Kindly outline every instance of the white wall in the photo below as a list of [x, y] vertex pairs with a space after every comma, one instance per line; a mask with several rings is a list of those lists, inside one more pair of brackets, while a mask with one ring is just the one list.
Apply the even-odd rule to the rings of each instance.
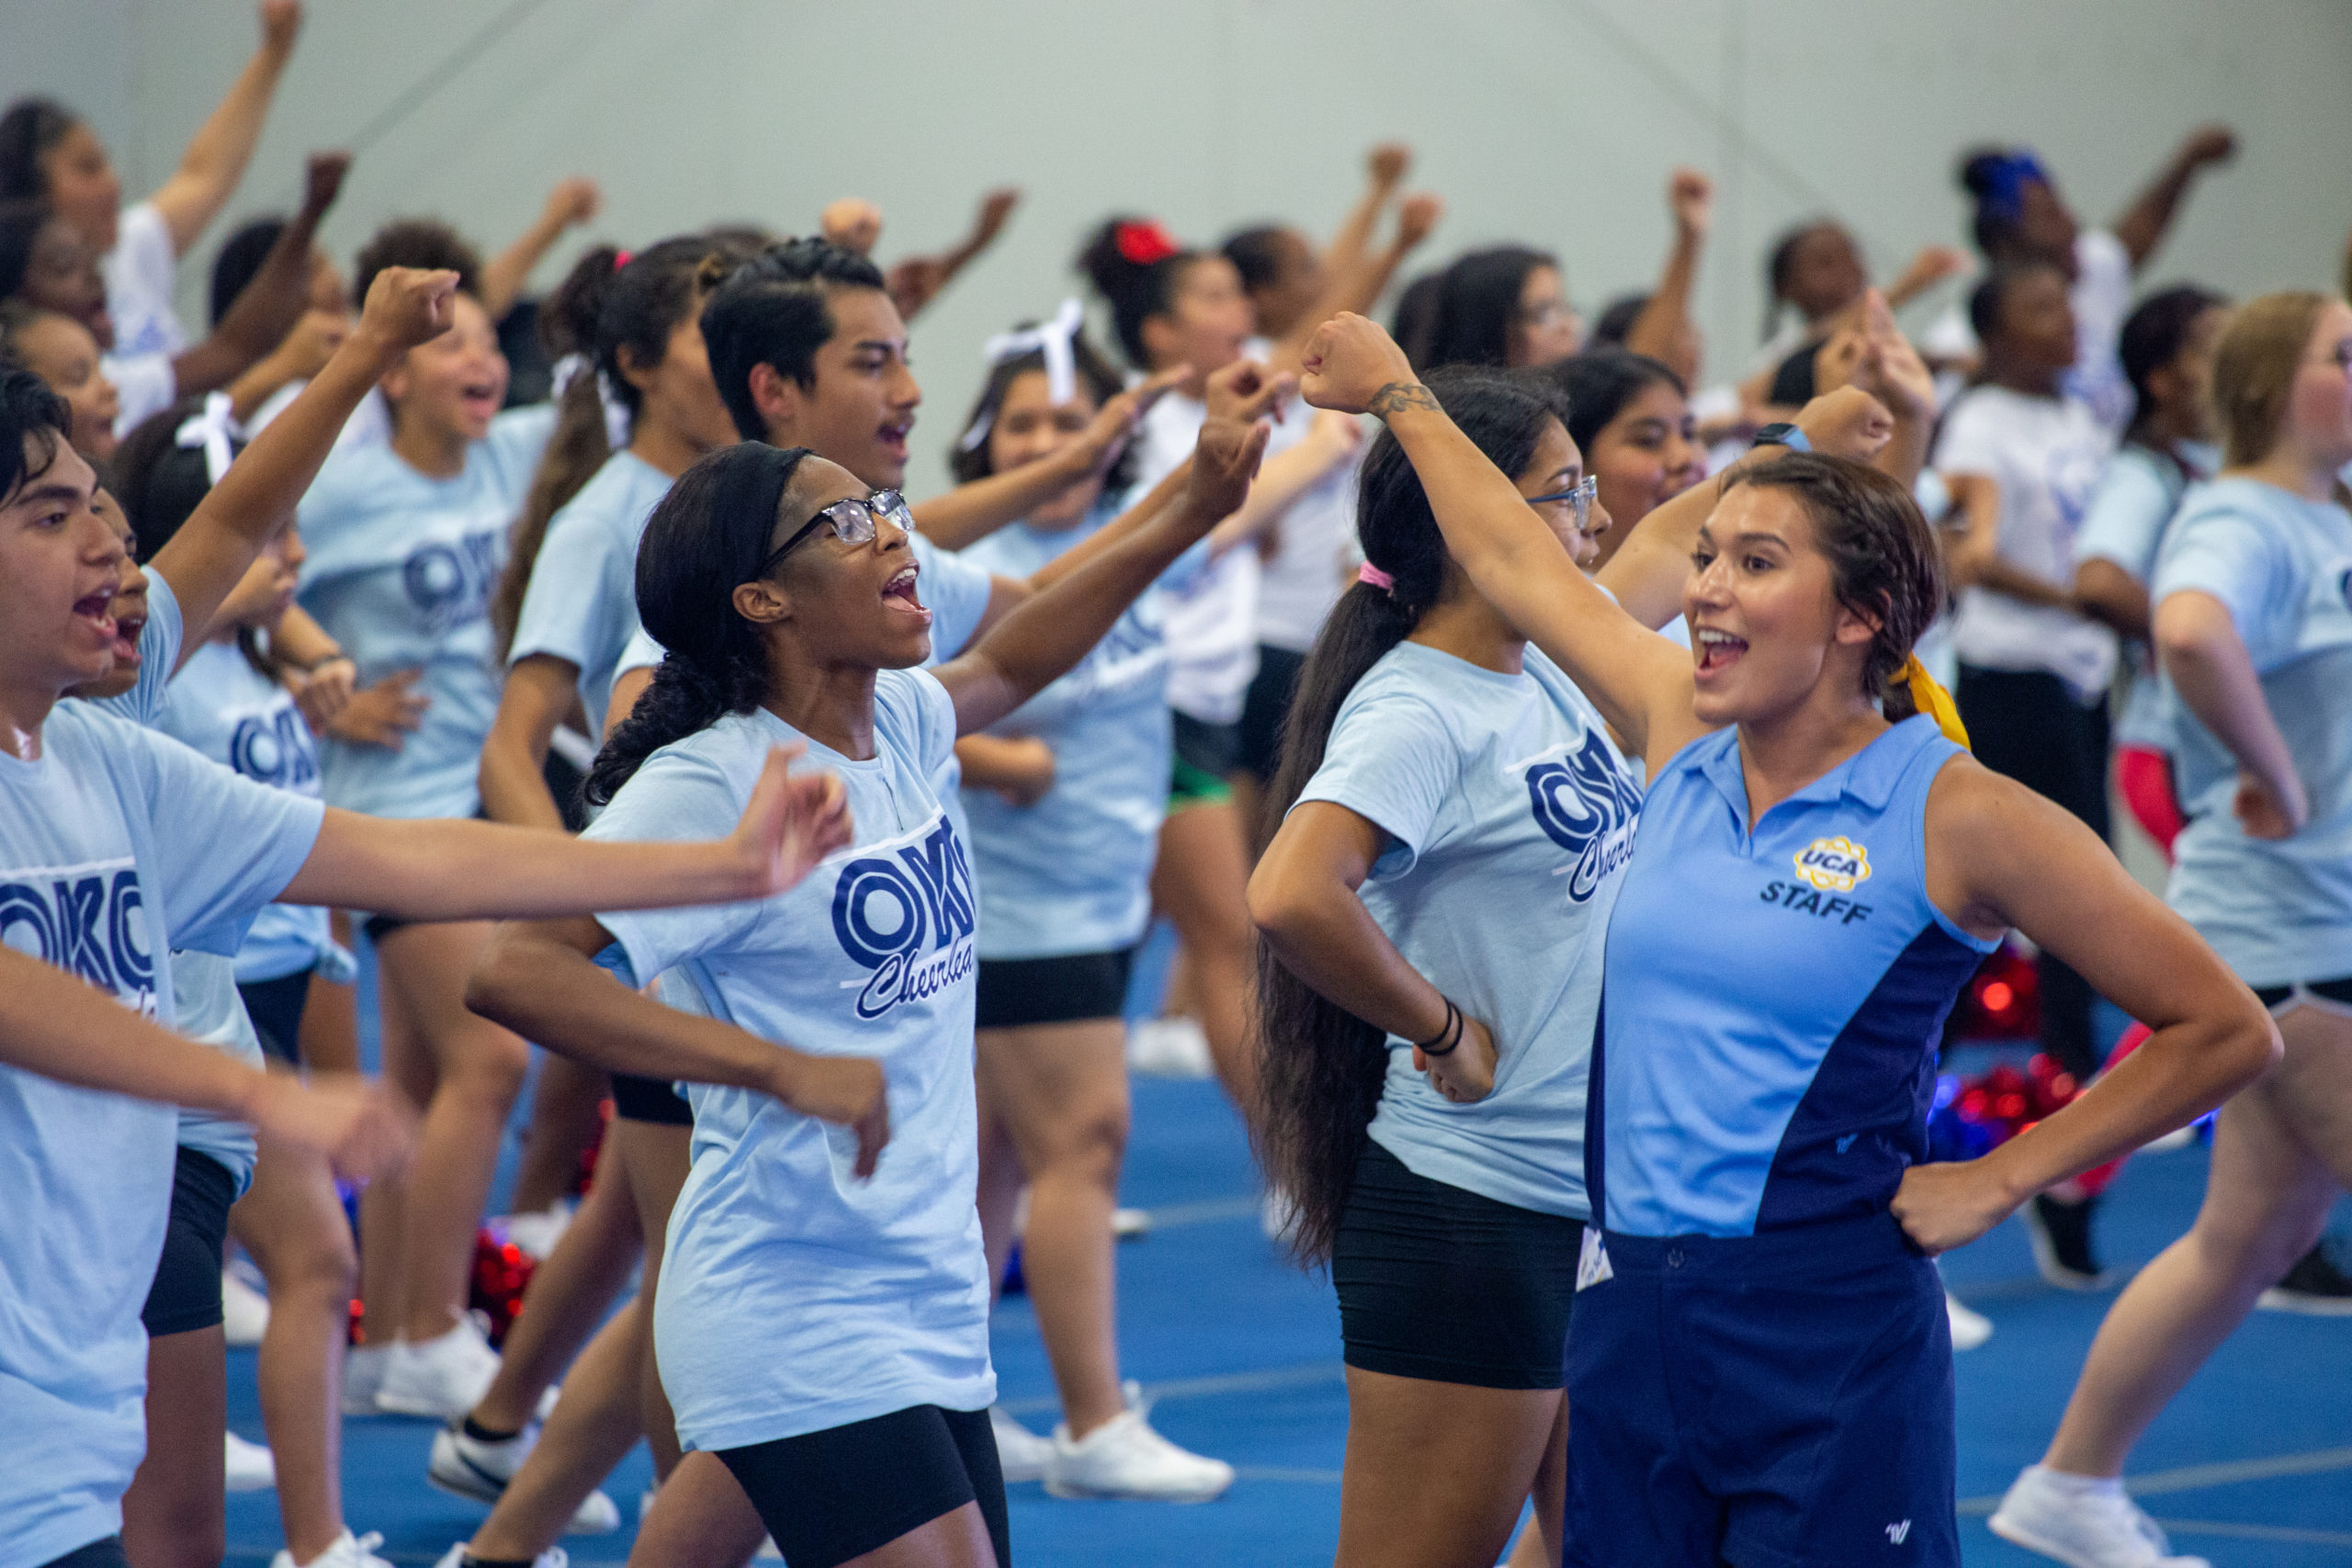
[[[1826, 209], [1849, 220], [1885, 276], [1923, 242], [1965, 240], [1953, 154], [1991, 137], [2036, 145], [2088, 220], [2118, 210], [2190, 124], [2218, 117], [2241, 129], [2245, 155], [2199, 190], [2149, 280], [2197, 277], [2239, 293], [2335, 281], [2352, 207], [2352, 6], [2342, 0], [1988, 0], [1893, 6], [1879, 0], [1162, 0], [1155, 6], [1047, 0], [989, 7], [897, 0], [821, 6], [769, 0], [316, 0], [238, 210], [290, 206], [304, 149], [346, 143], [406, 96], [433, 85], [432, 96], [365, 143], [327, 237], [345, 255], [387, 215], [437, 211], [493, 248], [525, 222], [555, 176], [594, 173], [610, 197], [596, 232], [633, 244], [724, 216], [805, 230], [827, 197], [864, 194], [888, 214], [884, 257], [951, 239], [984, 186], [1016, 181], [1029, 195], [1005, 241], [917, 325], [915, 355], [930, 398], [914, 488], [922, 492], [977, 382], [979, 342], [1076, 288], [1068, 261], [1088, 222], [1118, 207], [1157, 212], [1182, 236], [1210, 242], [1241, 221], [1279, 215], [1327, 231], [1354, 194], [1365, 145], [1400, 136], [1420, 152], [1416, 176], [1452, 204], [1429, 258], [1507, 237], [1556, 248], [1588, 311], [1653, 274], [1668, 235], [1661, 192], [1668, 168], [1687, 160], [1719, 176], [1718, 225], [1700, 293], [1714, 371], [1736, 369], [1757, 341], [1763, 249], [1789, 221]], [[0, 94], [40, 85], [83, 107], [109, 141], [134, 190], [153, 188], [251, 48], [256, 30], [246, 0], [0, 0]]]

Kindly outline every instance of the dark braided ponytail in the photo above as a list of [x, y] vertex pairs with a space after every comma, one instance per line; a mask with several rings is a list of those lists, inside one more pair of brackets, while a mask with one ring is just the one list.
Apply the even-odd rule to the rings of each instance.
[[[1297, 1207], [1293, 1254], [1309, 1266], [1329, 1259], [1358, 1156], [1388, 1068], [1385, 1034], [1294, 976], [1261, 940], [1257, 985], [1261, 1060], [1261, 1116], [1254, 1132], [1259, 1155], [1270, 1179]], [[1366, 561], [1390, 580], [1386, 587], [1361, 581], [1348, 589], [1328, 618], [1301, 671], [1283, 729], [1278, 766], [1266, 802], [1269, 824], [1278, 824], [1322, 764], [1332, 728], [1350, 692], [1382, 658], [1410, 634], [1442, 592], [1449, 556], [1414, 466], [1385, 429], [1370, 446], [1360, 474], [1357, 525]], [[1507, 475], [1524, 471], [1548, 425], [1565, 422], [1566, 404], [1548, 380], [1487, 368], [1460, 367], [1432, 371], [1424, 381], [1456, 425]]]
[[689, 468], [651, 513], [639, 547], [634, 588], [642, 625], [667, 653], [628, 717], [609, 734], [583, 785], [583, 796], [594, 807], [607, 804], [652, 752], [707, 728], [729, 713], [747, 713], [765, 700], [768, 690], [768, 659], [759, 629], [735, 611], [734, 589], [752, 580], [768, 552], [784, 493], [807, 448], [779, 450], [753, 441], [714, 451]]

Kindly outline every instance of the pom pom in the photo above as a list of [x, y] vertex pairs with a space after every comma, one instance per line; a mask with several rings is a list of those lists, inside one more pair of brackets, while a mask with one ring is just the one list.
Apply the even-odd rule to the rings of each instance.
[[478, 1232], [470, 1283], [469, 1308], [482, 1313], [488, 1321], [488, 1339], [493, 1348], [500, 1346], [521, 1310], [524, 1293], [537, 1267], [537, 1259], [494, 1227], [485, 1225]]

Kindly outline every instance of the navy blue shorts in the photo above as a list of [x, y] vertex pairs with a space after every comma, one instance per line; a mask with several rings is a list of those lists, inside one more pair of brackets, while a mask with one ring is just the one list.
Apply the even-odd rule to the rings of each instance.
[[1737, 1568], [1956, 1568], [1954, 1381], [1943, 1291], [1933, 1264], [1912, 1247], [1890, 1215], [1738, 1238], [1605, 1236], [1612, 1276], [1578, 1292], [1567, 1349], [1569, 1437], [1566, 1568], [1714, 1568], [1726, 1562]]

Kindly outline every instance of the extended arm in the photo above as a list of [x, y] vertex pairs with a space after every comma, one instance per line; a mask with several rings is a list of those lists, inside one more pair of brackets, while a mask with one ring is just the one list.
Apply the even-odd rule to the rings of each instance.
[[[1251, 918], [1272, 954], [1307, 986], [1375, 1028], [1409, 1041], [1435, 1041], [1449, 1023], [1448, 999], [1409, 964], [1371, 916], [1357, 893], [1388, 837], [1379, 825], [1332, 801], [1307, 801], [1290, 810], [1250, 879], [1248, 893]], [[1438, 1074], [1432, 1081], [1450, 1100], [1476, 1100], [1491, 1090], [1497, 1047], [1484, 1024], [1465, 1019], [1461, 1048], [1435, 1060], [1416, 1055], [1416, 1066]]]
[[911, 321], [967, 265], [994, 243], [1022, 196], [1015, 186], [989, 190], [983, 198], [971, 231], [956, 246], [944, 254], [906, 258], [892, 265], [887, 276], [887, 288], [903, 318]]
[[187, 144], [179, 165], [151, 198], [170, 231], [175, 254], [184, 255], [227, 203], [243, 176], [256, 144], [281, 74], [291, 55], [302, 17], [299, 0], [266, 0], [260, 9], [264, 40], [226, 96]]
[[910, 508], [922, 534], [945, 549], [958, 550], [1022, 518], [1073, 485], [1106, 471], [1116, 460], [1145, 414], [1162, 395], [1189, 377], [1190, 367], [1178, 366], [1108, 400], [1080, 436], [1050, 456], [960, 486]]
[[466, 987], [469, 1008], [584, 1064], [649, 1077], [731, 1086], [770, 1095], [796, 1111], [853, 1126], [860, 1138], [857, 1175], [870, 1177], [889, 1134], [883, 1070], [872, 1057], [814, 1055], [761, 1039], [732, 1025], [668, 1007], [626, 986], [592, 961], [613, 939], [594, 918], [501, 925], [476, 964]]
[[308, 302], [312, 249], [319, 223], [334, 200], [349, 164], [348, 154], [321, 152], [309, 159], [304, 204], [281, 231], [253, 278], [238, 295], [209, 336], [173, 358], [176, 391], [184, 397], [226, 386], [278, 348], [301, 318]]
[[1484, 597], [1517, 629], [1562, 666], [1633, 749], [1657, 765], [1707, 728], [1691, 716], [1693, 673], [1686, 652], [1637, 623], [1579, 570], [1557, 537], [1508, 479], [1447, 416], [1384, 329], [1362, 316], [1347, 315], [1327, 322], [1308, 347], [1302, 392], [1315, 406], [1374, 413], [1385, 421], [1414, 465], [1450, 553]]
[[1964, 759], [1948, 763], [1931, 790], [1928, 816], [1928, 890], [1937, 904], [1982, 937], [2011, 925], [2079, 972], [2093, 987], [2154, 1031], [2146, 1042], [2066, 1107], [1976, 1161], [1916, 1167], [1905, 1177], [1894, 1211], [1916, 1242], [1933, 1254], [1981, 1235], [2035, 1192], [2137, 1147], [2221, 1103], [2268, 1068], [2278, 1052], [2278, 1037], [2259, 1002], [2186, 923], [2132, 880], [2102, 840], [2064, 809]]
[[278, 901], [383, 912], [420, 921], [561, 917], [602, 910], [728, 903], [769, 896], [797, 885], [822, 856], [847, 841], [850, 822], [839, 779], [828, 773], [787, 773], [794, 750], [773, 750], [738, 828], [728, 839], [696, 842], [628, 842], [576, 840], [566, 835], [469, 819], [389, 820], [328, 808], [316, 842]]
[[1680, 167], [1669, 178], [1668, 199], [1676, 233], [1657, 284], [1627, 333], [1626, 349], [1653, 357], [1673, 368], [1687, 383], [1695, 384], [1700, 363], [1699, 334], [1690, 311], [1690, 301], [1711, 215], [1712, 184], [1702, 173]]
[[150, 565], [169, 582], [179, 601], [186, 627], [182, 659], [203, 642], [203, 629], [314, 479], [348, 417], [366, 393], [413, 344], [425, 341], [448, 327], [456, 279], [454, 273], [387, 267], [372, 285], [361, 324], [304, 390], [240, 456]]
[[537, 264], [570, 228], [594, 219], [602, 207], [601, 190], [593, 180], [582, 175], [561, 180], [552, 188], [538, 217], [524, 233], [483, 266], [481, 277], [481, 305], [493, 322], [504, 315], [521, 294]]
[[1361, 429], [1353, 418], [1327, 412], [1317, 413], [1308, 436], [1266, 460], [1242, 505], [1211, 533], [1212, 553], [1220, 556], [1238, 546], [1258, 538], [1276, 526], [1296, 500], [1352, 454], [1363, 439]]
[[288, 1075], [270, 1075], [161, 1027], [69, 973], [0, 944], [0, 1063], [65, 1084], [202, 1111], [252, 1124], [265, 1139], [323, 1152], [345, 1176], [359, 1179], [400, 1162], [408, 1147], [412, 1120], [383, 1090], [354, 1081], [311, 1087]]
[[2227, 161], [2234, 155], [2236, 145], [2233, 131], [2217, 124], [2199, 128], [2180, 145], [2149, 186], [2111, 225], [2111, 231], [2125, 248], [2134, 272], [2143, 266], [2164, 239], [2192, 181], [2207, 164]]
[[2260, 679], [2227, 606], [2212, 594], [2190, 589], [2170, 593], [2155, 607], [2153, 619], [2154, 640], [2164, 668], [2185, 707], [2229, 750], [2245, 777], [2268, 795], [2277, 821], [2247, 824], [2258, 836], [2276, 837], [2300, 829], [2309, 818], [2309, 795], [2261, 687]]
[[2072, 595], [2075, 607], [2126, 637], [2145, 639], [2151, 635], [2151, 607], [2147, 588], [2115, 561], [2100, 557], [2092, 557], [2077, 563]]

